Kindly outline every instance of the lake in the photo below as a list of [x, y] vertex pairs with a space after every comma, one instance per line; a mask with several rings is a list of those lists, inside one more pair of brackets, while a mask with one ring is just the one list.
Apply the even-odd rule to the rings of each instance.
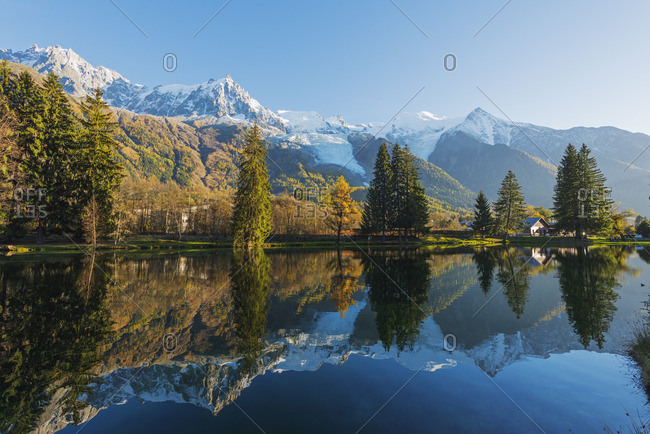
[[635, 325], [647, 314], [650, 254], [637, 247], [613, 247], [584, 249], [490, 248], [447, 251], [363, 249], [346, 251], [267, 251], [249, 255], [209, 251], [195, 253], [111, 255], [11, 256], [0, 260], [2, 336], [0, 355], [0, 430], [4, 432], [120, 433], [139, 432], [308, 433], [543, 432], [595, 432], [607, 428], [628, 430], [637, 418], [648, 419], [647, 397], [639, 379], [639, 371], [625, 354]]

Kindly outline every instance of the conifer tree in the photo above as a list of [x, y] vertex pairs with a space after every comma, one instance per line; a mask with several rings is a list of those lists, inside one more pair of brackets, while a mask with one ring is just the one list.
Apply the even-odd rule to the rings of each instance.
[[577, 151], [573, 145], [569, 144], [565, 150], [563, 157], [559, 164], [556, 179], [556, 184], [554, 188], [553, 205], [554, 206], [553, 213], [556, 223], [555, 227], [559, 231], [575, 232], [580, 235], [583, 231], [582, 225], [584, 222], [580, 215], [581, 211], [578, 196], [579, 185], [578, 162], [578, 155]]
[[351, 189], [345, 178], [341, 175], [333, 187], [328, 201], [332, 212], [332, 225], [337, 233], [337, 244], [339, 244], [342, 230], [350, 225], [350, 216], [355, 212], [354, 203], [350, 195]]
[[366, 204], [363, 212], [362, 227], [363, 233], [381, 233], [384, 240], [385, 238], [385, 233], [391, 229], [391, 219], [390, 208], [392, 194], [391, 189], [391, 173], [390, 156], [386, 144], [382, 143], [377, 154], [374, 167], [373, 179], [368, 190]]
[[578, 192], [581, 205], [581, 217], [585, 217], [585, 225], [587, 232], [597, 234], [609, 234], [613, 226], [612, 212], [613, 202], [610, 197], [610, 189], [605, 186], [606, 178], [598, 167], [595, 157], [590, 155], [590, 150], [584, 143], [578, 153], [578, 166], [580, 175], [579, 188]]
[[0, 93], [0, 227], [5, 233], [12, 216], [12, 211], [15, 207], [15, 198], [14, 193], [15, 189], [22, 181], [22, 170], [20, 170], [20, 165], [23, 158], [15, 139], [15, 129], [17, 125], [17, 120], [12, 110], [10, 110], [5, 96]]
[[396, 143], [392, 151], [390, 167], [391, 169], [390, 188], [392, 193], [390, 204], [391, 226], [398, 231], [399, 238], [402, 239], [402, 232], [408, 225], [407, 209], [408, 203], [409, 181], [407, 172], [405, 154], [402, 148]]
[[45, 127], [43, 122], [44, 98], [42, 90], [34, 81], [29, 72], [25, 71], [20, 74], [13, 87], [12, 91], [8, 96], [10, 105], [18, 119], [18, 126], [16, 130], [18, 143], [24, 154], [24, 159], [22, 167], [26, 174], [26, 182], [32, 187], [44, 187], [40, 169], [44, 161], [42, 144]]
[[605, 185], [606, 179], [598, 167], [595, 158], [590, 156], [590, 150], [584, 144], [578, 152], [573, 145], [569, 144], [566, 149], [558, 169], [554, 191], [554, 215], [557, 221], [556, 226], [557, 230], [574, 233], [576, 238], [581, 238], [585, 232], [600, 233], [608, 233], [612, 225], [611, 211], [612, 201], [609, 197], [609, 191]]
[[244, 146], [241, 156], [240, 170], [237, 182], [237, 189], [234, 201], [234, 209], [232, 221], [233, 225], [234, 245], [235, 249], [245, 248], [249, 250], [262, 245], [271, 232], [271, 200], [269, 176], [265, 159], [267, 152], [264, 145], [259, 127], [255, 125], [246, 133]]
[[41, 177], [47, 190], [44, 199], [46, 203], [48, 229], [68, 230], [79, 222], [78, 218], [80, 213], [75, 188], [78, 184], [79, 179], [76, 162], [79, 127], [59, 79], [55, 74], [49, 73], [43, 85], [44, 103], [43, 117], [44, 131], [42, 145], [44, 158], [40, 167]]
[[114, 219], [113, 207], [114, 203], [114, 194], [118, 187], [122, 178], [122, 166], [118, 163], [116, 150], [119, 145], [112, 137], [116, 124], [111, 119], [112, 115], [107, 104], [102, 98], [103, 92], [98, 87], [92, 94], [87, 96], [81, 107], [83, 118], [81, 122], [83, 129], [79, 142], [78, 164], [81, 168], [80, 183], [81, 188], [80, 197], [83, 208], [84, 230], [89, 241], [96, 246], [98, 236], [107, 234], [113, 229]]
[[428, 200], [423, 186], [421, 182], [417, 166], [415, 164], [415, 157], [411, 154], [408, 146], [403, 147], [404, 161], [404, 165], [406, 173], [407, 185], [407, 197], [404, 220], [406, 224], [406, 230], [410, 229], [417, 233], [425, 233], [428, 231], [427, 226], [429, 219], [429, 209]]
[[[22, 173], [22, 185], [16, 185], [16, 191], [24, 192], [47, 188], [41, 170], [46, 158], [43, 147], [43, 138], [45, 131], [43, 116], [45, 104], [42, 90], [27, 71], [23, 71], [17, 78], [8, 82], [9, 93], [7, 95], [9, 108], [13, 111], [17, 120], [17, 125], [14, 131], [16, 143], [22, 158], [20, 169]], [[38, 197], [34, 194], [29, 201], [26, 197], [15, 203], [14, 216], [10, 224], [9, 231], [12, 235], [20, 235], [24, 232], [25, 212], [30, 206], [35, 208], [40, 206]], [[36, 224], [40, 241], [44, 230], [41, 212], [35, 212], [32, 217]]]
[[481, 190], [480, 190], [475, 203], [473, 230], [480, 234], [481, 238], [484, 238], [486, 234], [491, 231], [493, 224], [493, 218], [489, 202], [487, 198]]
[[6, 60], [3, 60], [0, 64], [0, 94], [8, 96], [12, 90], [14, 83]]
[[497, 229], [504, 234], [504, 240], [507, 239], [508, 234], [516, 229], [525, 215], [525, 210], [524, 197], [515, 175], [512, 171], [508, 171], [504, 179], [498, 192], [498, 198], [494, 205], [494, 211]]

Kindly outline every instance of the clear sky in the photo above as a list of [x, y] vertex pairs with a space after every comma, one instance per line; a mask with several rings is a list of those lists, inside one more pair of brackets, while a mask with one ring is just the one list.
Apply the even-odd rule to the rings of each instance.
[[[227, 1], [113, 0], [146, 33], [147, 37], [109, 0], [0, 0], [0, 48], [23, 49], [35, 43], [40, 46], [55, 45], [72, 48], [92, 64], [110, 67], [134, 82], [149, 85], [176, 83], [192, 84], [229, 74], [264, 105], [272, 109], [315, 110], [326, 116], [341, 114], [350, 122], [386, 122], [424, 86], [424, 90], [406, 106], [406, 112], [423, 110], [452, 117], [463, 116], [478, 106], [502, 118], [501, 112], [476, 88], [480, 87], [511, 119], [559, 128], [611, 125], [634, 131], [650, 133], [648, 98], [650, 94], [650, 2], [641, 0], [617, 2], [598, 0], [512, 0], [477, 36], [473, 37], [507, 1], [357, 0], [298, 1], [232, 0], [197, 35], [193, 36]], [[179, 63], [174, 73], [163, 70], [163, 56], [169, 52], [176, 54]], [[458, 66], [452, 72], [444, 70], [443, 61], [446, 54], [455, 54]]]

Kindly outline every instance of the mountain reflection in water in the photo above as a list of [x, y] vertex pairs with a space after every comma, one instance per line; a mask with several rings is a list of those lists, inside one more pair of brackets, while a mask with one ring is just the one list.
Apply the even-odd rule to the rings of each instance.
[[[638, 311], [643, 294], [621, 291], [626, 279], [639, 276], [650, 258], [632, 248], [552, 249], [487, 248], [449, 253], [416, 250], [394, 251], [256, 252], [237, 254], [211, 252], [157, 256], [104, 255], [37, 258], [7, 258], [0, 262], [2, 330], [0, 357], [0, 428], [3, 432], [54, 431], [92, 419], [100, 410], [134, 398], [150, 402], [171, 401], [195, 404], [216, 413], [238, 398], [255, 377], [265, 372], [315, 371], [324, 363], [340, 365], [352, 354], [396, 361], [408, 369], [434, 371], [463, 364], [476, 365], [492, 376], [527, 356], [543, 357], [583, 349], [622, 355], [630, 321]], [[455, 352], [443, 350], [443, 336], [453, 335], [458, 346]]]

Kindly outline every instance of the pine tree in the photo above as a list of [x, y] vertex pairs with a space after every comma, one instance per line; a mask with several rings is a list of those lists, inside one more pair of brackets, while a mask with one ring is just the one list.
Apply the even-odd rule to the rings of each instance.
[[581, 203], [582, 218], [586, 213], [585, 224], [585, 228], [589, 233], [600, 234], [609, 234], [613, 226], [612, 212], [613, 202], [610, 198], [610, 190], [605, 185], [606, 179], [597, 165], [596, 159], [590, 155], [590, 150], [584, 143], [578, 153], [580, 179], [579, 184], [579, 199]]
[[486, 234], [491, 231], [493, 224], [493, 218], [489, 202], [487, 198], [481, 190], [480, 190], [475, 203], [473, 230], [480, 234], [481, 238], [484, 238]]
[[391, 221], [390, 208], [392, 194], [391, 189], [391, 173], [390, 156], [385, 143], [382, 143], [377, 154], [374, 167], [374, 176], [371, 182], [368, 190], [366, 203], [363, 214], [362, 227], [363, 232], [368, 234], [377, 233], [381, 233], [384, 240], [385, 238], [385, 233], [391, 229]]
[[565, 150], [563, 157], [559, 164], [556, 179], [556, 184], [554, 188], [553, 205], [554, 206], [553, 213], [556, 223], [555, 228], [559, 231], [575, 232], [580, 235], [583, 231], [582, 225], [584, 220], [580, 216], [581, 211], [578, 196], [579, 185], [578, 162], [578, 155], [577, 151], [573, 145], [569, 144]]
[[409, 226], [407, 213], [409, 185], [406, 164], [405, 153], [399, 145], [395, 144], [392, 151], [390, 167], [391, 167], [390, 190], [391, 188], [392, 196], [390, 203], [391, 227], [397, 230], [400, 240], [402, 239], [402, 231]]
[[122, 167], [117, 161], [117, 154], [116, 150], [119, 145], [112, 137], [116, 124], [111, 119], [112, 115], [107, 104], [102, 99], [103, 92], [97, 88], [92, 94], [87, 96], [81, 107], [83, 118], [81, 122], [83, 128], [79, 141], [79, 150], [77, 164], [81, 167], [79, 184], [80, 188], [79, 194], [84, 211], [83, 218], [85, 232], [92, 245], [96, 246], [98, 236], [107, 234], [113, 229], [114, 219], [113, 207], [114, 203], [114, 194], [118, 187], [122, 178]]
[[341, 175], [333, 186], [332, 191], [328, 200], [332, 213], [332, 225], [337, 233], [337, 244], [340, 244], [340, 238], [343, 228], [348, 227], [350, 223], [350, 216], [355, 212], [354, 203], [350, 195], [351, 189], [345, 178]]
[[554, 214], [557, 230], [574, 233], [576, 238], [581, 238], [585, 232], [606, 233], [610, 230], [612, 224], [611, 213], [612, 202], [609, 196], [609, 192], [605, 185], [606, 179], [598, 168], [595, 158], [590, 156], [590, 150], [584, 144], [578, 152], [570, 143], [566, 149], [558, 169], [554, 191]]
[[415, 164], [415, 157], [411, 154], [408, 146], [403, 147], [404, 161], [404, 165], [406, 173], [407, 195], [404, 220], [406, 224], [406, 231], [410, 229], [417, 233], [426, 233], [428, 230], [427, 225], [429, 221], [429, 209], [428, 200], [423, 186], [421, 182], [417, 166]]
[[271, 198], [269, 177], [265, 159], [267, 153], [258, 126], [254, 125], [246, 134], [239, 174], [237, 182], [237, 189], [234, 201], [234, 209], [232, 221], [233, 225], [234, 245], [235, 249], [247, 248], [248, 250], [262, 245], [271, 232]]
[[3, 60], [0, 64], [0, 94], [7, 96], [11, 93], [14, 85], [14, 82], [6, 60]]
[[20, 164], [23, 159], [22, 154], [16, 142], [15, 129], [17, 125], [17, 121], [13, 112], [9, 107], [5, 96], [0, 93], [0, 227], [5, 233], [12, 216], [12, 210], [15, 208], [16, 202], [14, 194], [15, 189], [22, 181], [23, 173], [20, 169]]
[[494, 205], [494, 209], [496, 224], [497, 228], [504, 234], [504, 240], [507, 239], [508, 234], [516, 229], [525, 215], [524, 197], [515, 175], [512, 171], [508, 171], [504, 179], [498, 192], [498, 198]]
[[43, 85], [44, 105], [43, 117], [44, 131], [42, 145], [44, 158], [40, 168], [41, 178], [47, 190], [44, 199], [46, 203], [48, 230], [57, 229], [65, 231], [78, 224], [78, 217], [80, 212], [76, 198], [78, 197], [74, 187], [78, 186], [79, 176], [75, 159], [77, 151], [78, 135], [78, 124], [59, 79], [55, 74], [49, 73]]
[[[16, 185], [17, 191], [27, 192], [47, 188], [46, 181], [43, 177], [41, 169], [46, 159], [43, 147], [43, 139], [45, 132], [45, 126], [43, 120], [45, 104], [43, 92], [27, 71], [23, 71], [17, 78], [8, 84], [9, 91], [7, 95], [9, 108], [13, 110], [17, 120], [17, 125], [14, 131], [17, 145], [22, 158], [20, 169], [22, 173], [22, 185]], [[25, 209], [30, 206], [35, 208], [40, 206], [37, 195], [33, 195], [29, 201], [25, 198], [15, 204], [14, 217], [10, 223], [9, 232], [15, 235], [20, 235], [23, 231]], [[32, 215], [35, 218], [40, 241], [44, 230], [41, 212], [36, 212]]]

